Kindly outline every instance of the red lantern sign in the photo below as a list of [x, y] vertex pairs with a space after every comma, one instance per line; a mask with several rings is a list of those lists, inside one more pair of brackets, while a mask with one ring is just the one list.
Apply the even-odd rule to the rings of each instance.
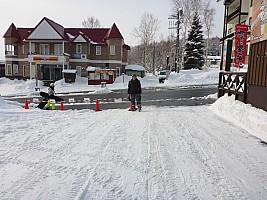
[[237, 24], [236, 26], [235, 43], [235, 67], [238, 68], [242, 68], [245, 62], [246, 50], [247, 38], [248, 26], [246, 25], [241, 24]]

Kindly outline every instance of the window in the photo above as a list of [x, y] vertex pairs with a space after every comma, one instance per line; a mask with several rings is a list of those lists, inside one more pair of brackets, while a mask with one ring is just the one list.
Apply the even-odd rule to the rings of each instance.
[[6, 67], [6, 75], [12, 75], [12, 65], [11, 64], [7, 64]]
[[25, 45], [22, 45], [22, 54], [25, 54]]
[[35, 53], [35, 44], [33, 43], [31, 43], [31, 53]]
[[26, 67], [27, 66], [23, 65], [23, 77], [26, 77]]
[[116, 67], [116, 77], [120, 76], [120, 67]]
[[115, 55], [115, 45], [111, 45], [110, 48], [110, 55]]
[[92, 53], [91, 52], [91, 48], [90, 50], [91, 46], [92, 45], [88, 44], [88, 54]]
[[106, 71], [106, 73], [102, 73], [101, 75], [102, 77], [101, 76], [102, 80], [109, 80], [109, 75]]
[[96, 55], [101, 55], [101, 46], [96, 46]]
[[228, 34], [231, 34], [232, 32], [232, 28], [229, 28], [228, 30]]
[[5, 55], [15, 55], [15, 46], [10, 44], [6, 44], [8, 45], [5, 45]]
[[253, 0], [251, 0], [250, 5], [252, 8], [253, 4]]
[[82, 52], [82, 45], [81, 44], [77, 44], [76, 47], [76, 52], [77, 54], [81, 54]]
[[17, 64], [13, 64], [13, 75], [18, 75], [18, 65]]
[[40, 44], [40, 54], [45, 55], [49, 55], [49, 45], [47, 44]]
[[63, 48], [62, 44], [55, 44], [54, 47], [54, 54], [57, 55], [62, 55], [63, 53]]

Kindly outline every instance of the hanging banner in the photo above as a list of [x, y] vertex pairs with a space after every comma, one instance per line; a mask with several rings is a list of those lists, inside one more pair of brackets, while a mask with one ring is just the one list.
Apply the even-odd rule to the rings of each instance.
[[267, 0], [258, 0], [253, 2], [252, 22], [251, 37], [251, 44], [262, 41], [267, 39]]
[[247, 37], [248, 27], [247, 25], [239, 24], [236, 25], [235, 42], [235, 67], [238, 68], [242, 68], [245, 62], [246, 52]]

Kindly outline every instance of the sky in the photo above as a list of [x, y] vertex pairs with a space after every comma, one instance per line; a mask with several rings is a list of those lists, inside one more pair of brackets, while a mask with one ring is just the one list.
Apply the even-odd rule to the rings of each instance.
[[[171, 0], [102, 0], [98, 1], [88, 0], [47, 0], [43, 1], [37, 0], [10, 0], [8, 1], [1, 1], [0, 6], [1, 19], [0, 24], [0, 33], [1, 37], [0, 44], [0, 60], [4, 60], [4, 40], [2, 37], [12, 22], [17, 27], [34, 28], [43, 17], [47, 17], [52, 20], [60, 24], [66, 28], [78, 27], [82, 27], [81, 22], [89, 16], [93, 16], [99, 19], [103, 28], [111, 27], [113, 23], [116, 23], [124, 38], [126, 45], [134, 46], [140, 43], [133, 35], [133, 29], [139, 26], [142, 14], [146, 12], [152, 14], [160, 20], [160, 28], [158, 32], [159, 39], [162, 34], [165, 39], [169, 35], [168, 24], [168, 17], [172, 14], [171, 10], [172, 10]], [[224, 9], [222, 3], [218, 3], [214, 0], [210, 2], [216, 10], [215, 27], [212, 35], [220, 37], [222, 33], [223, 13]]]

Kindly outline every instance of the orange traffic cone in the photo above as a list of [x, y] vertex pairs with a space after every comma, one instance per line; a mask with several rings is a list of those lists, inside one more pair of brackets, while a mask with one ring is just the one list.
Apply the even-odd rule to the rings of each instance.
[[25, 101], [25, 106], [24, 107], [25, 109], [29, 109], [28, 101], [27, 97]]
[[64, 110], [64, 106], [62, 100], [60, 102], [60, 110], [63, 111]]
[[95, 111], [101, 111], [100, 108], [98, 99], [96, 99], [96, 102]]
[[132, 103], [130, 103], [130, 106], [129, 111], [133, 111], [132, 107]]

